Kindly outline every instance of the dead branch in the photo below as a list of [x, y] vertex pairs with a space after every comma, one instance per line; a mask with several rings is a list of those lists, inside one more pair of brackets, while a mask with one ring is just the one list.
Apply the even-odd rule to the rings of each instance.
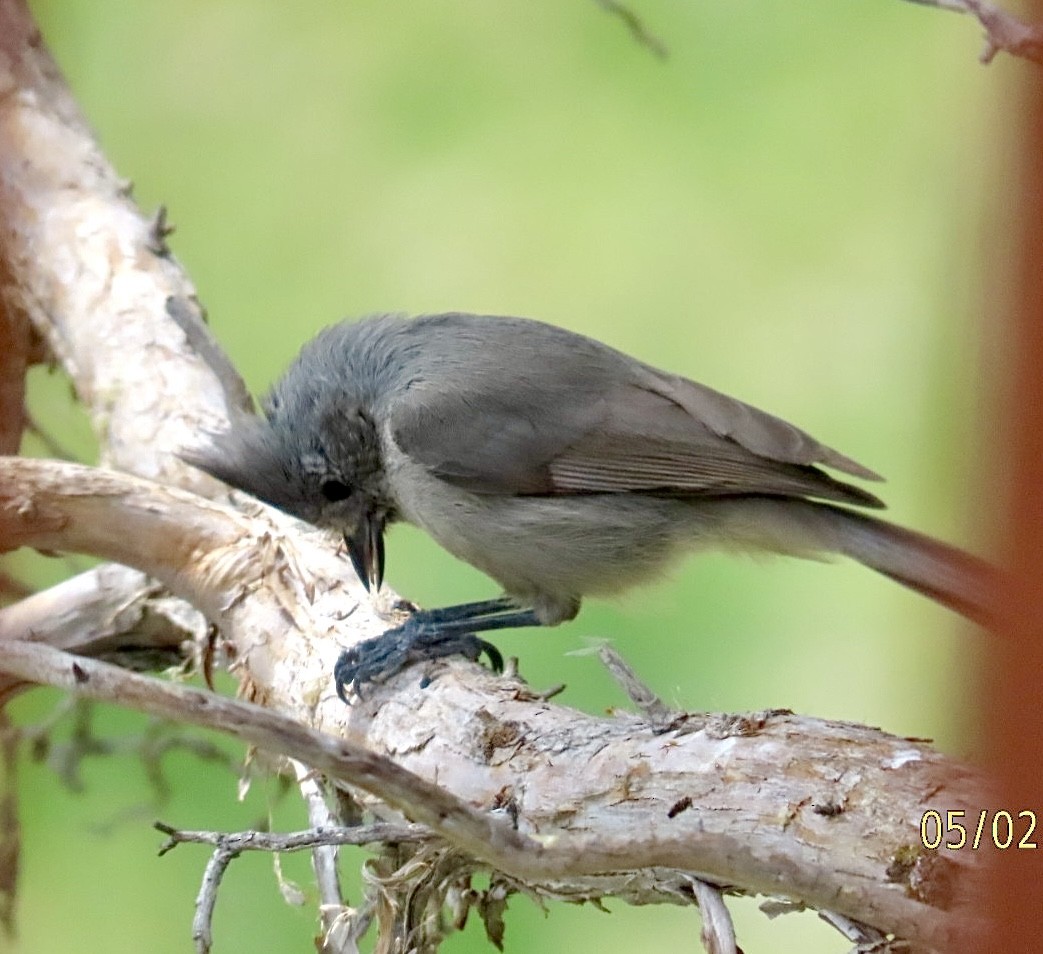
[[[712, 882], [789, 898], [917, 939], [937, 941], [963, 920], [938, 908], [959, 905], [956, 862], [915, 850], [924, 811], [980, 804], [980, 781], [921, 745], [864, 728], [770, 713], [755, 717], [691, 717], [666, 735], [641, 719], [599, 720], [533, 697], [518, 680], [503, 680], [462, 661], [428, 663], [433, 680], [425, 689], [416, 670], [405, 672], [349, 708], [339, 704], [329, 684], [330, 665], [341, 644], [359, 635], [317, 583], [331, 563], [343, 575], [344, 560], [287, 558], [292, 544], [261, 516], [249, 517], [181, 491], [122, 475], [57, 462], [5, 459], [0, 464], [0, 530], [5, 539], [52, 549], [77, 549], [116, 559], [140, 557], [145, 569], [206, 610], [234, 645], [255, 697], [287, 716], [66, 655], [39, 644], [5, 643], [0, 668], [22, 679], [58, 685], [160, 715], [217, 728], [372, 792], [495, 869], [563, 896], [586, 897], [612, 893], [635, 900], [662, 897], [664, 868], [694, 873]], [[493, 807], [510, 803], [518, 833], [462, 805]], [[396, 775], [376, 754], [393, 752], [407, 776]], [[912, 850], [915, 870], [896, 872], [895, 859]], [[826, 803], [840, 807], [834, 814], [815, 811]]]
[[345, 845], [357, 846], [387, 842], [420, 842], [431, 839], [430, 831], [423, 825], [380, 823], [350, 827], [318, 827], [296, 832], [277, 833], [253, 830], [238, 832], [219, 832], [204, 830], [182, 830], [157, 821], [153, 826], [169, 837], [158, 852], [164, 854], [181, 844], [206, 844], [215, 847], [226, 847], [240, 853], [247, 851], [286, 852]]
[[[177, 664], [184, 645], [203, 640], [207, 625], [203, 616], [184, 601], [173, 597], [158, 584], [139, 571], [115, 564], [105, 564], [71, 578], [47, 590], [29, 595], [17, 603], [0, 610], [0, 642], [17, 639], [43, 642], [60, 649], [109, 660], [148, 657], [155, 668]], [[26, 685], [0, 678], [0, 706]]]
[[1043, 65], [1043, 26], [1028, 24], [986, 0], [906, 0], [919, 5], [929, 6], [973, 16], [985, 30], [985, 45], [978, 59], [984, 64], [990, 64], [999, 51]]

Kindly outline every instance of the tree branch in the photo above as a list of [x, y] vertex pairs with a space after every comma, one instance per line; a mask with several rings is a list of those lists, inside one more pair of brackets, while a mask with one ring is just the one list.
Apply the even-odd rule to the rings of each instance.
[[[415, 668], [373, 689], [360, 703], [346, 708], [332, 694], [328, 674], [339, 644], [359, 636], [341, 620], [341, 601], [324, 599], [324, 567], [344, 574], [344, 564], [319, 549], [315, 562], [290, 558], [293, 544], [261, 515], [252, 518], [177, 490], [66, 463], [0, 459], [0, 536], [27, 545], [80, 549], [110, 558], [139, 559], [178, 593], [203, 606], [235, 646], [255, 697], [292, 718], [59, 653], [41, 645], [4, 642], [0, 668], [19, 678], [59, 685], [167, 717], [220, 729], [252, 744], [277, 751], [369, 792], [443, 835], [461, 850], [521, 881], [553, 886], [556, 895], [591, 896], [614, 893], [633, 900], [663, 897], [665, 883], [675, 895], [680, 882], [661, 868], [697, 873], [706, 881], [776, 895], [841, 914], [904, 937], [933, 942], [969, 927], [963, 916], [944, 912], [961, 904], [960, 870], [971, 857], [943, 859], [918, 849], [922, 813], [985, 804], [981, 780], [921, 745], [864, 728], [773, 713], [742, 717], [689, 716], [665, 734], [642, 719], [600, 720], [545, 702], [516, 680], [502, 680], [465, 661], [429, 663], [426, 689]], [[466, 806], [509, 805], [519, 831]], [[395, 753], [401, 768], [389, 769], [375, 752]], [[258, 667], [258, 632], [268, 633], [261, 658], [271, 670]], [[649, 880], [619, 875], [645, 869]], [[350, 739], [364, 739], [369, 751], [356, 749]], [[819, 814], [822, 803], [838, 809]]]
[[982, 64], [989, 64], [999, 52], [1003, 51], [1013, 56], [1029, 60], [1043, 66], [1043, 26], [1027, 24], [986, 0], [906, 0], [909, 2], [970, 15], [976, 18], [985, 31], [986, 41], [980, 57]]
[[[148, 656], [153, 663], [175, 664], [180, 658], [183, 645], [204, 639], [207, 624], [204, 617], [185, 602], [171, 597], [168, 592], [140, 571], [116, 564], [105, 564], [71, 578], [47, 590], [32, 594], [10, 606], [0, 609], [0, 643], [16, 639], [41, 642], [79, 654], [112, 660]], [[26, 685], [0, 678], [0, 706]]]

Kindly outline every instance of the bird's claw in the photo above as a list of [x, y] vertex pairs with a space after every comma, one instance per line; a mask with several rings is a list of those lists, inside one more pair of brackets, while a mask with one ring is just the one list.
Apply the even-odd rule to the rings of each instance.
[[477, 662], [484, 653], [494, 673], [503, 672], [503, 654], [492, 644], [470, 633], [443, 633], [436, 624], [426, 621], [421, 612], [415, 614], [403, 624], [380, 635], [357, 644], [343, 652], [334, 667], [334, 678], [337, 694], [342, 701], [349, 705], [348, 692], [360, 697], [360, 688], [368, 683], [382, 680], [397, 673], [412, 663], [459, 654]]

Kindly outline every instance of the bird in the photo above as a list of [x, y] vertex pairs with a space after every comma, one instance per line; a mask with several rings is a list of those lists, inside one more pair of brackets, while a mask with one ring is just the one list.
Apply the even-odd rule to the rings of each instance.
[[586, 596], [611, 595], [656, 578], [684, 552], [710, 548], [773, 552], [805, 557], [840, 553], [986, 626], [991, 618], [991, 571], [987, 563], [953, 546], [870, 515], [885, 504], [852, 480], [879, 482], [881, 476], [782, 419], [683, 376], [658, 369], [590, 337], [533, 319], [452, 312], [415, 317], [387, 313], [331, 325], [306, 344], [263, 402], [263, 416], [235, 413], [229, 426], [183, 456], [209, 474], [289, 514], [342, 535], [353, 566], [368, 591], [381, 588], [385, 567], [385, 531], [399, 521], [418, 526], [450, 553], [484, 572], [502, 587], [498, 598], [414, 612], [405, 623], [343, 652], [334, 669], [335, 686], [340, 698], [421, 658], [486, 653], [495, 669], [503, 665], [497, 649], [477, 634], [504, 628], [553, 625], [575, 618]]

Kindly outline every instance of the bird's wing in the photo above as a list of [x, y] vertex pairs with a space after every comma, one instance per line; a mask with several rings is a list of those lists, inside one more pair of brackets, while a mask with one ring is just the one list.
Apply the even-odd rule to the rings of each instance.
[[[879, 479], [877, 475], [782, 420], [697, 383], [654, 369], [583, 337], [576, 346], [537, 356], [483, 349], [484, 367], [470, 361], [414, 383], [390, 403], [390, 434], [400, 450], [439, 478], [477, 493], [527, 495], [639, 492], [684, 496], [755, 494], [812, 497], [866, 506], [884, 506], [873, 494], [834, 479], [814, 465], [819, 464], [865, 479]], [[583, 352], [597, 347], [596, 362]]]

